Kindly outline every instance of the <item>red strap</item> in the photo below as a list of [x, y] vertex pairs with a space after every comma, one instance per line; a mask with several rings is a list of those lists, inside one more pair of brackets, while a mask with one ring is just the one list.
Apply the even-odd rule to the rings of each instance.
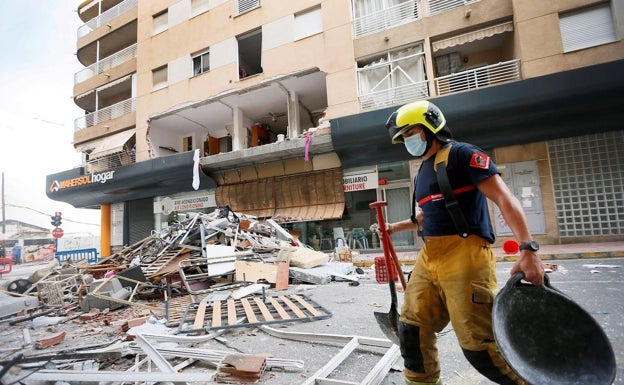
[[[422, 206], [424, 204], [431, 201], [436, 200], [443, 199], [443, 194], [439, 193], [440, 194], [435, 194], [427, 196], [418, 201], [418, 204]], [[453, 194], [457, 195], [466, 192], [471, 191], [475, 189], [475, 187], [471, 185], [461, 187], [457, 189], [453, 190]]]

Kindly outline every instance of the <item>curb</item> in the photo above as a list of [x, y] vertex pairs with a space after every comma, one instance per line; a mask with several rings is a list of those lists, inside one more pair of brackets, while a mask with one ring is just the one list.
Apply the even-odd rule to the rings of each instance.
[[[545, 254], [539, 255], [541, 259], [545, 261], [560, 260], [589, 259], [616, 258], [624, 258], [624, 250], [620, 250], [616, 251], [594, 252], [565, 253]], [[496, 256], [496, 262], [514, 262], [518, 260], [519, 255], [505, 255], [501, 256]], [[353, 265], [357, 267], [369, 267], [374, 266], [374, 260], [366, 260], [364, 261], [353, 261]], [[400, 265], [414, 265], [416, 260], [414, 257], [410, 259], [399, 259]]]
[[[561, 260], [584, 259], [618, 258], [624, 258], [624, 251], [608, 251], [604, 252], [588, 252], [570, 253], [548, 254], [541, 254], [539, 255], [542, 260]], [[504, 256], [496, 257], [497, 262], [513, 262], [517, 261], [519, 257], [518, 255], [508, 256]]]

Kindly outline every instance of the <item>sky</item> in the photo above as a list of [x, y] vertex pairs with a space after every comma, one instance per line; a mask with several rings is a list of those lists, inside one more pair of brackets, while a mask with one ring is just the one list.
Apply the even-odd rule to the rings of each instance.
[[61, 226], [66, 234], [83, 233], [100, 234], [100, 210], [78, 209], [66, 203], [49, 199], [46, 195], [46, 176], [81, 166], [81, 156], [73, 147], [74, 120], [85, 113], [73, 103], [73, 75], [84, 68], [75, 57], [78, 27], [83, 24], [75, 12], [80, 2], [75, 0], [0, 0], [0, 52], [2, 52], [0, 64], [0, 170], [4, 175], [4, 211], [6, 220], [16, 220], [52, 230], [49, 217], [59, 210], [62, 214], [63, 222]]

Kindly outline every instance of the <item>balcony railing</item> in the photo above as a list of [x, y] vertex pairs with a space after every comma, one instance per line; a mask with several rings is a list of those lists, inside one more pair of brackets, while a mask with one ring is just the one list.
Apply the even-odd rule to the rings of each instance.
[[403, 104], [418, 99], [427, 98], [429, 94], [427, 81], [421, 81], [415, 83], [396, 87], [380, 91], [373, 92], [359, 97], [360, 107], [362, 111], [382, 108], [394, 105]]
[[358, 18], [353, 21], [353, 31], [355, 39], [366, 35], [385, 30], [403, 23], [409, 22], [421, 18], [421, 13], [416, 0], [410, 0], [380, 11], [374, 12]]
[[428, 8], [428, 15], [432, 15], [450, 10], [451, 9], [479, 1], [480, 0], [427, 0]]
[[74, 75], [74, 84], [78, 84], [87, 80], [92, 77], [126, 62], [136, 57], [137, 53], [137, 44], [134, 44], [87, 67]]
[[487, 86], [497, 84], [519, 80], [521, 79], [520, 68], [520, 59], [515, 59], [510, 61], [502, 62], [440, 77], [434, 79], [436, 90], [438, 95], [443, 95]]
[[86, 163], [85, 171], [88, 173], [95, 173], [116, 168], [118, 167], [130, 165], [136, 163], [136, 156], [133, 150], [124, 149], [122, 151], [100, 157], [93, 159], [89, 159]]
[[94, 18], [90, 20], [82, 26], [78, 28], [77, 33], [77, 37], [80, 38], [87, 35], [87, 34], [96, 29], [107, 23], [111, 20], [115, 18], [129, 10], [135, 8], [138, 4], [138, 0], [126, 0], [121, 3], [113, 7]]
[[120, 117], [131, 112], [135, 111], [136, 107], [135, 98], [131, 98], [86, 115], [79, 118], [74, 121], [75, 132], [98, 124], [107, 121]]

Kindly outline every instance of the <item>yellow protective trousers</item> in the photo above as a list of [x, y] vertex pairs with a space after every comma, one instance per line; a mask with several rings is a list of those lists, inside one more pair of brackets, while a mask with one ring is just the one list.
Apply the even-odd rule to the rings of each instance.
[[497, 281], [495, 273], [495, 259], [489, 243], [479, 236], [471, 235], [465, 239], [457, 235], [426, 237], [424, 246], [420, 252], [405, 291], [405, 298], [400, 317], [399, 334], [401, 350], [405, 363], [405, 371], [406, 383], [436, 383], [440, 377], [440, 366], [438, 355], [436, 333], [440, 332], [451, 322], [459, 343], [466, 358], [478, 371], [496, 383], [508, 385], [525, 384], [508, 366], [498, 351], [493, 336], [491, 315], [494, 296], [497, 289]]

